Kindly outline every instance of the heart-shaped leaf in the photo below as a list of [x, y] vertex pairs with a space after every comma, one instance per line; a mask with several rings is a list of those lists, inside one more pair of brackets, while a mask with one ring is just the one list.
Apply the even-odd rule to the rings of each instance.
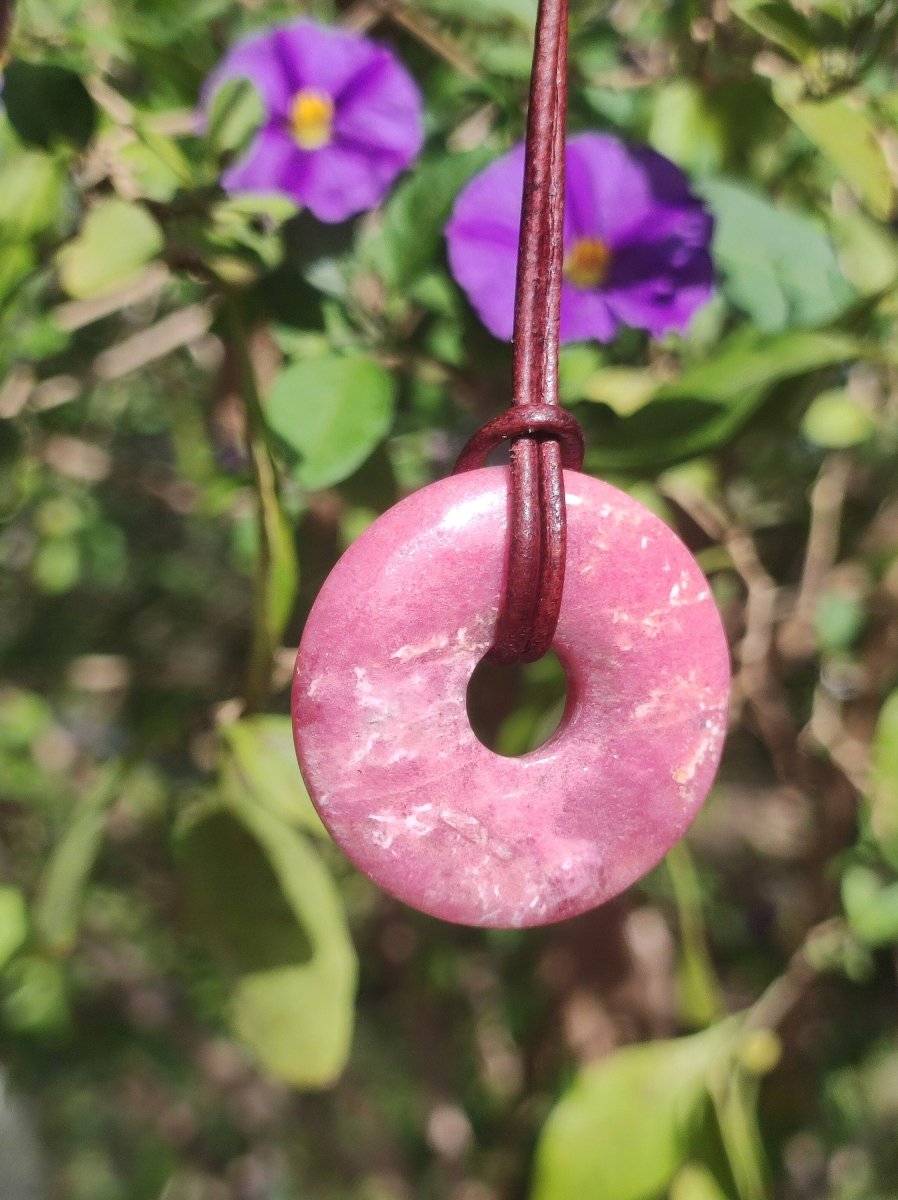
[[78, 237], [61, 249], [57, 257], [61, 283], [70, 296], [81, 299], [94, 298], [117, 290], [132, 282], [163, 247], [162, 230], [143, 206], [112, 198], [99, 202], [89, 212]]
[[269, 425], [296, 457], [295, 476], [302, 486], [311, 491], [334, 485], [351, 475], [368, 457], [391, 429], [394, 410], [394, 385], [389, 375], [373, 361], [361, 356], [330, 356], [289, 364], [277, 377], [267, 398], [265, 410]]

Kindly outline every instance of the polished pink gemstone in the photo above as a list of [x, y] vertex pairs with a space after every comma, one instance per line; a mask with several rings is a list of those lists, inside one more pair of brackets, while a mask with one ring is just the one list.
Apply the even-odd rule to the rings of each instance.
[[614, 896], [649, 870], [686, 831], [711, 785], [726, 731], [730, 663], [721, 624], [707, 581], [683, 544], [659, 518], [626, 494], [581, 473], [565, 473], [569, 528], [566, 582], [554, 648], [567, 673], [568, 701], [562, 724], [546, 745], [517, 759], [499, 756], [479, 742], [466, 713], [466, 686], [494, 636], [506, 551], [508, 485], [506, 468], [487, 468], [446, 479], [412, 495], [380, 518], [343, 556], [326, 582], [310, 615], [299, 652], [292, 700], [297, 753], [312, 799], [336, 841], [361, 870], [403, 902], [449, 921], [499, 927], [536, 925], [576, 915]]

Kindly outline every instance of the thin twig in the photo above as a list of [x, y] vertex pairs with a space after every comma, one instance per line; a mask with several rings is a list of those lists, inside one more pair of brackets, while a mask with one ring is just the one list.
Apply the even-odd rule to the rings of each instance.
[[97, 356], [93, 365], [93, 373], [96, 378], [104, 380], [119, 378], [143, 367], [197, 340], [207, 333], [212, 323], [214, 313], [211, 304], [196, 303], [170, 313], [155, 324], [125, 339]]
[[457, 43], [435, 26], [434, 22], [415, 12], [399, 0], [361, 0], [344, 15], [343, 22], [347, 27], [360, 32], [366, 32], [385, 19], [391, 21], [403, 29], [459, 73], [471, 79], [479, 79], [482, 74], [477, 64]]
[[814, 626], [817, 605], [826, 581], [838, 558], [842, 517], [846, 493], [852, 470], [851, 458], [844, 454], [832, 454], [825, 459], [810, 494], [810, 521], [800, 585], [794, 607], [788, 621], [784, 623], [778, 641], [781, 650], [791, 657], [810, 657], [816, 649]]

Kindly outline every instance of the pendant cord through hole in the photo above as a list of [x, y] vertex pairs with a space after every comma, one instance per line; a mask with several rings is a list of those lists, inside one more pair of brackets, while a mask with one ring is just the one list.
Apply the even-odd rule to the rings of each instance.
[[563, 264], [568, 18], [568, 0], [540, 0], [528, 114], [521, 229], [515, 299], [512, 407], [481, 428], [466, 444], [455, 467], [455, 473], [483, 466], [491, 450], [504, 440], [510, 440], [511, 509], [507, 575], [494, 644], [488, 655], [495, 662], [533, 662], [551, 648], [559, 615], [565, 575], [567, 521], [562, 468], [579, 470], [583, 459], [583, 436], [577, 421], [558, 405], [558, 353]]

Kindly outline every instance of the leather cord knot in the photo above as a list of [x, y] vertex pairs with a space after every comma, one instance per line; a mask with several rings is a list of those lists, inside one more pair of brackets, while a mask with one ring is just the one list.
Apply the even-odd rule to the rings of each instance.
[[459, 455], [454, 474], [484, 466], [489, 454], [504, 441], [527, 437], [539, 441], [556, 440], [561, 448], [561, 462], [564, 469], [581, 470], [584, 453], [584, 440], [582, 430], [575, 418], [564, 409], [556, 405], [514, 405], [484, 425], [470, 438]]
[[583, 436], [577, 421], [558, 405], [558, 356], [563, 257], [568, 0], [540, 0], [528, 115], [521, 228], [515, 297], [513, 406], [483, 426], [466, 444], [457, 462], [455, 473], [483, 466], [490, 451], [505, 440], [510, 440], [510, 531], [507, 572], [495, 639], [488, 656], [496, 662], [537, 661], [551, 648], [559, 615], [564, 584], [567, 524], [562, 468], [580, 470], [583, 458]]

